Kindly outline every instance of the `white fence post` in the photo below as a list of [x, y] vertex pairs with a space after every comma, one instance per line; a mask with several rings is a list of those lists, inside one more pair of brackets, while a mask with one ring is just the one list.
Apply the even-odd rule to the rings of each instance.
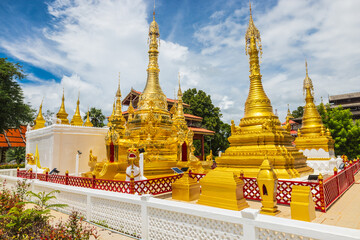
[[243, 225], [243, 233], [244, 239], [256, 239], [255, 222], [255, 220], [259, 212], [259, 210], [247, 208], [241, 211], [241, 215], [246, 221]]
[[148, 201], [152, 196], [149, 194], [145, 194], [141, 196], [141, 219], [142, 225], [141, 234], [141, 238], [142, 240], [146, 240], [149, 239], [149, 235], [148, 218]]
[[91, 218], [91, 196], [88, 192], [87, 194], [87, 202], [86, 215], [86, 219], [89, 221], [93, 220]]

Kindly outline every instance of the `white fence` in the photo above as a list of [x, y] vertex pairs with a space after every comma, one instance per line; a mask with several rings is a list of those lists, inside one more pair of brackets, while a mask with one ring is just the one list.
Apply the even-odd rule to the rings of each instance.
[[[300, 239], [349, 240], [360, 239], [360, 230], [351, 229], [293, 220], [258, 214], [258, 210], [248, 209], [241, 211], [233, 211], [187, 203], [154, 198], [149, 195], [140, 196], [75, 187], [33, 180], [27, 180], [32, 183], [31, 187], [34, 192], [42, 191], [49, 192], [53, 190], [61, 190], [54, 202], [69, 204], [63, 211], [69, 213], [73, 210], [77, 210], [89, 221], [104, 224], [113, 229], [143, 239], [212, 239], [216, 240], [223, 239]], [[0, 180], [6, 179], [8, 185], [15, 185], [19, 178], [10, 176], [0, 175]]]

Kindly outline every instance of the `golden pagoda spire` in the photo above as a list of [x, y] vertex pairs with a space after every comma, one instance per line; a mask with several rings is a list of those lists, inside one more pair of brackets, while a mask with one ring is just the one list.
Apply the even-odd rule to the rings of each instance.
[[39, 112], [36, 119], [34, 121], [35, 125], [34, 126], [34, 130], [37, 129], [39, 129], [45, 127], [45, 122], [46, 122], [44, 118], [43, 119], [42, 110], [43, 99], [42, 101], [39, 108]]
[[113, 111], [113, 113], [111, 116], [112, 119], [110, 120], [109, 118], [110, 125], [119, 131], [124, 128], [125, 121], [126, 121], [124, 117], [123, 117], [121, 105], [121, 99], [120, 80], [120, 72], [119, 75], [119, 79], [118, 88], [116, 94], [116, 98], [115, 103], [116, 101], [115, 108]]
[[290, 110], [289, 103], [288, 105], [287, 118], [288, 116], [290, 120], [291, 119], [294, 118]]
[[111, 121], [113, 120], [115, 113], [116, 99], [115, 99], [113, 104], [113, 108], [111, 116], [109, 117], [107, 126], [110, 127], [111, 125]]
[[134, 112], [133, 103], [132, 105], [132, 100], [130, 100], [130, 102], [129, 106], [127, 110], [128, 114], [128, 122], [132, 121]]
[[314, 90], [312, 81], [308, 74], [308, 70], [307, 61], [305, 61], [306, 75], [303, 83], [303, 87], [305, 98], [306, 103], [304, 107], [304, 111], [302, 121], [302, 127], [298, 131], [298, 136], [295, 140], [295, 144], [298, 149], [302, 151], [316, 149], [315, 154], [319, 149], [325, 150], [326, 154], [318, 155], [314, 155], [312, 151], [305, 153], [309, 160], [329, 160], [330, 158], [335, 156], [334, 151], [334, 141], [332, 138], [330, 133], [326, 130], [324, 126], [320, 115], [314, 102], [313, 92]]
[[64, 101], [65, 101], [64, 94], [64, 88], [63, 90], [62, 101], [61, 106], [57, 114], [56, 115], [57, 118], [61, 120], [61, 124], [69, 124], [69, 120], [67, 118], [68, 115], [65, 110], [65, 106]]
[[155, 10], [154, 8], [153, 16], [153, 20], [150, 25], [149, 30], [149, 49], [148, 53], [149, 55], [149, 62], [147, 72], [147, 80], [145, 88], [143, 92], [140, 96], [138, 106], [139, 110], [149, 110], [150, 108], [149, 103], [152, 102], [153, 108], [162, 110], [167, 112], [167, 99], [160, 86], [159, 79], [159, 74], [160, 70], [158, 64], [158, 57], [159, 53], [158, 49], [160, 42], [159, 38], [160, 36], [159, 31], [159, 27], [155, 19]]
[[271, 103], [264, 90], [262, 85], [261, 78], [259, 61], [259, 57], [258, 55], [260, 50], [260, 55], [262, 54], [262, 50], [260, 32], [256, 27], [253, 20], [251, 12], [251, 3], [250, 5], [250, 14], [249, 25], [245, 37], [246, 47], [245, 45], [246, 54], [249, 55], [250, 71], [250, 83], [249, 94], [245, 104], [245, 114], [244, 118], [253, 117], [270, 116], [274, 116], [272, 107]]
[[178, 98], [176, 111], [175, 118], [175, 119], [183, 121], [185, 121], [185, 125], [186, 123], [184, 115], [183, 108], [182, 94], [180, 82], [180, 71], [178, 74], [178, 83], [179, 85], [177, 97]]
[[72, 120], [71, 121], [71, 125], [80, 126], [84, 125], [83, 124], [83, 120], [82, 120], [79, 108], [80, 100], [79, 101], [80, 93], [79, 91], [78, 96], [77, 105], [75, 113], [73, 116]]
[[87, 118], [84, 124], [84, 126], [89, 127], [93, 127], [93, 125], [91, 121], [90, 122], [89, 111], [89, 107], [87, 113]]
[[115, 112], [114, 116], [119, 116], [121, 115], [122, 117], [121, 101], [121, 97], [120, 82], [120, 71], [119, 73], [119, 77], [118, 88], [116, 94], [116, 103]]
[[321, 118], [321, 117], [314, 103], [313, 91], [314, 91], [312, 80], [310, 78], [308, 74], [308, 70], [307, 61], [305, 61], [306, 72], [306, 76], [303, 83], [303, 92], [304, 90], [306, 104], [305, 104], [303, 117], [301, 130], [303, 138], [304, 137], [308, 135], [320, 134], [321, 133], [321, 129], [324, 128]]

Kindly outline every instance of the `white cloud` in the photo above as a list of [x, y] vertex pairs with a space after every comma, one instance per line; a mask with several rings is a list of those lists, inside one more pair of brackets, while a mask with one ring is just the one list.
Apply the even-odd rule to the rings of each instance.
[[[44, 107], [56, 111], [59, 107], [63, 86], [65, 89], [66, 105], [68, 113], [72, 116], [79, 90], [82, 112], [86, 111], [88, 105], [102, 108], [106, 114], [110, 114], [117, 85], [118, 72], [121, 72], [121, 89], [124, 96], [133, 87], [141, 92], [145, 86], [148, 57], [146, 44], [148, 29], [147, 16], [149, 12], [144, 1], [140, 0], [95, 1], [77, 0], [72, 1], [58, 0], [49, 5], [49, 13], [54, 17], [50, 27], [42, 30], [42, 35], [27, 36], [17, 40], [5, 40], [0, 37], [0, 45], [12, 55], [21, 60], [45, 69], [62, 78], [61, 83], [51, 81], [44, 83], [32, 76], [28, 77], [37, 83], [24, 85], [25, 97], [35, 106], [39, 105], [42, 98], [45, 94]], [[360, 9], [360, 2], [355, 0], [351, 1], [294, 1], [280, 0], [274, 7], [260, 11], [260, 5], [253, 4], [253, 15], [255, 23], [261, 33], [264, 54], [262, 59], [261, 68], [264, 88], [272, 103], [274, 109], [278, 109], [279, 117], [284, 120], [288, 102], [292, 110], [303, 104], [302, 83], [305, 76], [304, 59], [308, 59], [310, 76], [313, 80], [315, 88], [315, 97], [318, 103], [321, 95], [326, 98], [328, 94], [339, 94], [345, 92], [360, 91], [358, 82], [360, 57], [360, 32], [356, 30], [360, 24], [358, 13]], [[244, 104], [248, 94], [249, 80], [249, 64], [244, 49], [244, 37], [247, 26], [248, 11], [247, 7], [233, 7], [225, 13], [221, 8], [209, 15], [209, 23], [197, 29], [194, 34], [194, 38], [201, 46], [196, 52], [189, 50], [191, 46], [183, 46], [168, 40], [161, 40], [159, 61], [160, 69], [160, 80], [164, 93], [171, 98], [177, 86], [177, 72], [181, 72], [183, 90], [195, 87], [211, 95], [215, 105], [221, 107], [224, 121], [229, 122], [232, 118], [237, 124], [243, 116]], [[176, 39], [175, 35], [167, 39]]]

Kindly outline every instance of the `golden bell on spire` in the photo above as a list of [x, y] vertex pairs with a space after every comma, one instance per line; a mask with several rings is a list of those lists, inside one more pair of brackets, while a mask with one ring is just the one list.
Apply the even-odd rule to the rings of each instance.
[[46, 122], [44, 118], [43, 117], [42, 112], [42, 108], [43, 100], [40, 105], [39, 110], [37, 117], [34, 121], [35, 124], [33, 128], [35, 129], [33, 130], [38, 129], [45, 127], [45, 122]]
[[65, 110], [65, 105], [64, 100], [65, 102], [64, 94], [64, 90], [63, 88], [62, 102], [59, 110], [57, 114], [56, 115], [57, 118], [61, 120], [61, 124], [67, 124], [67, 125], [69, 124], [69, 120], [67, 118], [68, 115]]

